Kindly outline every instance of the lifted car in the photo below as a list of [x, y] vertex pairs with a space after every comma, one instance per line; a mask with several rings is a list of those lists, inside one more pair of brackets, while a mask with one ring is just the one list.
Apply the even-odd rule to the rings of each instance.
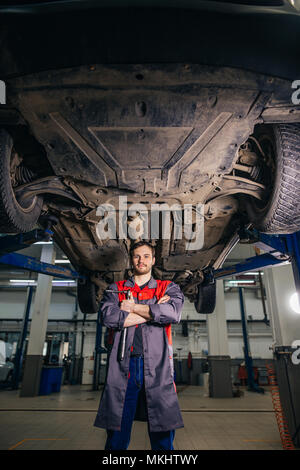
[[[300, 15], [290, 2], [277, 0], [228, 2], [191, 0], [177, 1], [94, 1], [10, 2], [0, 9], [0, 77], [6, 85], [6, 104], [0, 106], [0, 232], [5, 233], [28, 232], [47, 215], [57, 216], [53, 238], [79, 272], [86, 274], [86, 281], [78, 284], [79, 305], [83, 313], [96, 312], [106, 285], [131, 274], [128, 254], [132, 239], [118, 235], [113, 239], [101, 240], [96, 231], [101, 217], [96, 209], [104, 203], [117, 207], [118, 196], [126, 196], [129, 203], [141, 203], [150, 211], [151, 204], [204, 204], [204, 243], [200, 250], [188, 250], [184, 234], [181, 240], [174, 237], [174, 216], [171, 220], [171, 237], [152, 240], [156, 246], [155, 276], [176, 281], [199, 313], [211, 313], [215, 306], [216, 287], [206, 274], [213, 268], [219, 268], [239, 239], [239, 230], [246, 225], [271, 234], [295, 232], [300, 229], [300, 107], [292, 101], [293, 84], [300, 76], [298, 46], [300, 42]], [[195, 228], [196, 210], [189, 224]]]

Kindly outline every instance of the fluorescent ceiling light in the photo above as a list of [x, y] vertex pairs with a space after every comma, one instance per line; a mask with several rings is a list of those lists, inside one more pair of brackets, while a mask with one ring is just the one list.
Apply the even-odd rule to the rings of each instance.
[[[251, 272], [242, 273], [241, 275], [259, 275], [259, 272], [253, 271]], [[261, 272], [261, 276], [262, 275], [265, 273]]]
[[55, 262], [55, 264], [70, 264], [71, 262], [67, 259], [56, 259]]
[[[36, 285], [37, 281], [35, 280], [28, 280], [16, 279], [12, 279], [11, 278], [10, 283], [17, 284], [32, 285]], [[52, 280], [52, 283], [58, 285], [68, 284], [72, 283], [72, 284], [76, 283], [76, 280], [70, 279], [62, 279], [58, 280]]]
[[75, 282], [71, 281], [73, 282], [67, 281], [59, 282], [53, 281], [52, 285], [58, 287], [58, 286], [62, 287], [66, 286], [68, 287], [72, 286], [76, 286]]
[[252, 284], [256, 282], [253, 280], [230, 280], [226, 282], [229, 282], [227, 283], [234, 284]]
[[22, 287], [31, 286], [36, 286], [37, 284], [37, 282], [33, 280], [10, 280], [10, 282], [16, 286]]
[[51, 241], [46, 242], [44, 241], [38, 241], [40, 242], [35, 242], [34, 245], [40, 244], [43, 245], [49, 244], [53, 244], [53, 242]]

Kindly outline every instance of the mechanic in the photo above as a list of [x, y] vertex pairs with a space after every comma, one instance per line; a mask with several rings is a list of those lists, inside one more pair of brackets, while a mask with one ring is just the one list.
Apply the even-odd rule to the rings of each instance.
[[[155, 263], [155, 248], [145, 240], [132, 245], [130, 252], [133, 274], [131, 278], [111, 284], [107, 290], [114, 290], [104, 294], [101, 307], [102, 323], [109, 328], [111, 335], [111, 347], [108, 354], [106, 377], [94, 426], [107, 429], [107, 436], [105, 450], [126, 450], [129, 445], [133, 420], [146, 421], [152, 450], [174, 450], [173, 443], [176, 429], [184, 426], [179, 406], [174, 379], [174, 374], [171, 324], [180, 322], [184, 300], [184, 296], [178, 285], [171, 281], [155, 280], [152, 275], [152, 267]], [[124, 360], [118, 356], [118, 348], [123, 328], [127, 328]], [[116, 292], [130, 289], [130, 299], [127, 299], [125, 293]]]

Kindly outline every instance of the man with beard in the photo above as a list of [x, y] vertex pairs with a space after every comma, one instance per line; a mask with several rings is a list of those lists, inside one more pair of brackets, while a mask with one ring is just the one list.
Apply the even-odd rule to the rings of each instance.
[[[94, 425], [107, 430], [106, 450], [126, 450], [129, 445], [133, 420], [147, 421], [150, 441], [152, 450], [172, 450], [175, 430], [183, 426], [174, 380], [174, 373], [171, 324], [180, 322], [184, 297], [178, 285], [169, 280], [163, 281], [152, 278], [152, 267], [155, 263], [155, 249], [150, 243], [143, 241], [134, 244], [129, 251], [134, 275], [129, 279], [111, 284], [104, 296], [101, 307], [102, 323], [109, 328], [110, 340], [105, 384], [102, 393], [99, 408]], [[122, 339], [122, 330], [127, 327], [124, 359], [120, 359], [118, 355], [119, 344]], [[126, 298], [126, 290], [130, 290], [130, 299]]]

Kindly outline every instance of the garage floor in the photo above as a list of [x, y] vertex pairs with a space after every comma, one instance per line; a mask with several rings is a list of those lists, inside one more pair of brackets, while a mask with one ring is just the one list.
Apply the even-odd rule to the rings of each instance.
[[[106, 431], [92, 426], [98, 407], [101, 391], [93, 392], [90, 385], [61, 386], [61, 392], [45, 396], [32, 397], [20, 397], [18, 391], [5, 390], [0, 392], [0, 449], [23, 450], [29, 449], [40, 450], [97, 450], [104, 449]], [[271, 394], [266, 386], [264, 395], [246, 391], [243, 387], [243, 397], [220, 399], [207, 397], [202, 386], [177, 386], [179, 401], [185, 426], [186, 427], [176, 430], [174, 445], [175, 450], [281, 450], [282, 446], [272, 405]], [[142, 422], [134, 422], [129, 450], [143, 449], [147, 450], [151, 449], [147, 432], [147, 424]]]

